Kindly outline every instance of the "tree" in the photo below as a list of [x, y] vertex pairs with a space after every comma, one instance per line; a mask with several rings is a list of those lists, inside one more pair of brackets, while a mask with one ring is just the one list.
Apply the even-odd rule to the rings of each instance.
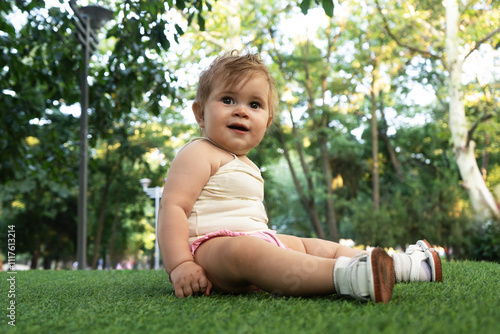
[[[58, 109], [63, 105], [70, 106], [79, 101], [78, 71], [81, 55], [77, 40], [74, 35], [75, 27], [72, 21], [72, 15], [64, 6], [47, 8], [44, 1], [21, 2], [10, 0], [0, 4], [0, 28], [2, 32], [2, 50], [0, 79], [4, 84], [0, 93], [0, 100], [4, 108], [9, 111], [0, 115], [1, 152], [0, 161], [0, 182], [7, 182], [15, 177], [14, 170], [26, 170], [27, 166], [24, 160], [27, 148], [24, 141], [38, 125], [29, 122], [44, 118], [46, 110]], [[176, 79], [170, 69], [164, 53], [183, 33], [183, 29], [166, 15], [168, 11], [175, 11], [173, 1], [145, 1], [134, 0], [113, 2], [115, 18], [105, 37], [101, 36], [100, 48], [91, 59], [90, 75], [93, 79], [90, 85], [90, 108], [92, 112], [89, 122], [89, 131], [94, 141], [106, 132], [112, 122], [121, 118], [139, 105], [154, 115], [160, 114], [162, 99], [167, 97], [175, 101], [174, 88], [172, 84]], [[203, 22], [203, 0], [182, 1], [178, 0], [175, 5], [178, 10], [186, 12], [190, 24], [196, 17], [198, 22]], [[16, 9], [26, 17], [27, 22], [18, 29], [8, 17]], [[106, 56], [103, 51], [110, 51]]]
[[[68, 145], [76, 134], [77, 120], [58, 111], [46, 115], [45, 124], [34, 127], [31, 131], [32, 136], [25, 138], [26, 149], [30, 154], [23, 158], [27, 166], [27, 170], [15, 170], [16, 177], [8, 183], [0, 185], [0, 193], [3, 203], [9, 204], [2, 208], [2, 219], [0, 229], [4, 230], [9, 225], [15, 225], [17, 230], [16, 241], [20, 253], [25, 252], [31, 254], [31, 260], [32, 268], [36, 268], [39, 256], [62, 260], [70, 257], [74, 250], [74, 243], [76, 239], [76, 218], [74, 214], [76, 207], [76, 174], [78, 163], [78, 153], [72, 145]], [[45, 263], [43, 267], [51, 266]], [[23, 174], [30, 177], [23, 178]]]
[[474, 128], [468, 129], [463, 99], [463, 93], [461, 93], [462, 68], [463, 60], [481, 45], [491, 39], [496, 33], [500, 32], [500, 27], [491, 30], [480, 40], [472, 41], [469, 52], [464, 58], [460, 54], [459, 49], [460, 45], [458, 36], [459, 22], [460, 17], [458, 5], [456, 0], [446, 0], [446, 18], [447, 28], [446, 40], [447, 68], [449, 73], [448, 88], [450, 103], [449, 121], [455, 153], [455, 157], [463, 180], [463, 186], [467, 191], [471, 199], [472, 204], [479, 217], [486, 219], [493, 215], [500, 220], [500, 202], [497, 202], [486, 185], [485, 181], [476, 161], [475, 153], [476, 145], [472, 138]]
[[[9, 208], [15, 203], [25, 207], [24, 211], [2, 210], [2, 215], [9, 214], [7, 220], [23, 212], [33, 214], [38, 209], [40, 219], [26, 220], [25, 231], [34, 231], [31, 241], [26, 240], [24, 251], [36, 252], [38, 248], [47, 246], [36, 242], [37, 238], [43, 238], [46, 230], [52, 231], [52, 225], [44, 217], [59, 219], [59, 214], [72, 215], [67, 211], [75, 206], [57, 206], [51, 202], [39, 208], [33, 206], [36, 201], [32, 194], [56, 201], [67, 200], [76, 190], [76, 166], [78, 139], [78, 125], [73, 116], [59, 112], [63, 106], [73, 106], [79, 99], [78, 71], [81, 57], [77, 40], [74, 35], [75, 27], [65, 6], [45, 8], [45, 2], [35, 1], [29, 2], [7, 1], [0, 5], [0, 25], [2, 44], [0, 63], [0, 79], [4, 85], [0, 93], [0, 103], [6, 111], [0, 114], [0, 167], [1, 201]], [[139, 108], [157, 116], [177, 99], [174, 91], [176, 78], [171, 71], [165, 58], [165, 53], [184, 31], [180, 26], [171, 22], [166, 13], [173, 10], [173, 1], [132, 1], [112, 2], [115, 15], [114, 26], [108, 28], [106, 36], [101, 36], [100, 48], [92, 58], [91, 65], [89, 134], [91, 149], [95, 149], [99, 140], [109, 139], [116, 122], [122, 122], [128, 127], [134, 120], [131, 114]], [[202, 0], [176, 1], [177, 10], [189, 12], [188, 19], [202, 22]], [[26, 24], [17, 27], [8, 15], [17, 9], [26, 19]], [[107, 206], [103, 195], [101, 207], [104, 213]], [[59, 128], [59, 124], [68, 124], [66, 128]], [[165, 116], [175, 120], [166, 111]], [[57, 130], [50, 133], [56, 123]], [[27, 183], [23, 180], [40, 180]], [[58, 207], [62, 212], [53, 212]], [[46, 192], [54, 194], [45, 197]]]
[[[327, 77], [330, 70], [329, 65], [321, 66], [327, 64], [333, 50], [333, 42], [334, 36], [330, 35], [328, 39], [328, 47], [324, 56], [318, 54], [318, 50], [308, 41], [298, 46], [293, 56], [287, 56], [287, 63], [283, 62], [283, 57], [275, 48], [275, 53], [279, 64], [281, 64], [281, 72], [284, 77], [289, 73], [295, 73], [292, 78], [299, 84], [304, 92], [304, 100], [308, 102], [306, 111], [313, 132], [318, 135], [316, 143], [319, 149], [319, 153], [322, 169], [322, 188], [325, 189], [326, 223], [331, 240], [338, 240], [338, 230], [335, 212], [332, 186], [332, 174], [327, 144], [328, 140], [328, 124], [331, 120], [327, 109], [320, 106], [326, 106], [325, 97], [327, 86]], [[303, 190], [295, 171], [287, 150], [283, 133], [279, 134], [281, 143], [287, 159], [297, 189], [300, 195], [301, 201], [309, 215], [311, 223], [318, 237], [327, 238], [321, 225], [316, 206], [317, 198], [316, 199], [314, 180], [304, 154], [304, 149], [293, 114], [293, 104], [287, 108], [290, 119], [294, 140], [304, 176], [307, 181], [307, 191]], [[285, 63], [287, 68], [282, 68]], [[323, 101], [318, 104], [318, 99]]]
[[[436, 11], [436, 6], [432, 1], [418, 6], [413, 4], [407, 5], [410, 12], [402, 26], [406, 29], [407, 24], [419, 27], [423, 38], [412, 41], [399, 36], [404, 36], [390, 27], [387, 10], [383, 9], [377, 0], [376, 4], [380, 14], [384, 20], [384, 25], [388, 33], [399, 45], [427, 58], [439, 59], [448, 72], [449, 122], [455, 150], [456, 162], [459, 167], [464, 187], [470, 196], [471, 202], [478, 216], [483, 220], [491, 216], [500, 217], [500, 210], [498, 205], [487, 186], [478, 166], [475, 155], [476, 144], [472, 139], [472, 135], [477, 125], [473, 125], [469, 130], [464, 107], [463, 94], [461, 90], [462, 72], [463, 61], [475, 51], [478, 51], [481, 45], [492, 41], [494, 37], [500, 30], [497, 25], [490, 25], [491, 20], [498, 22], [498, 9], [494, 9], [490, 2], [475, 1], [469, 2], [460, 15], [456, 0], [445, 1], [446, 36], [443, 35], [438, 15], [442, 10]], [[481, 122], [489, 118], [482, 115], [476, 121]], [[462, 46], [467, 50], [465, 54], [461, 55], [459, 50]], [[464, 32], [459, 35], [459, 27], [463, 22]], [[390, 19], [393, 23], [399, 21], [391, 15]], [[480, 8], [479, 12], [472, 8]], [[435, 20], [426, 19], [430, 16]], [[430, 15], [431, 10], [436, 14]]]
[[[196, 131], [191, 125], [183, 126], [183, 115], [195, 93], [194, 80], [199, 70], [216, 55], [236, 47], [259, 53], [276, 77], [282, 98], [276, 121], [261, 145], [249, 155], [261, 167], [266, 183], [266, 205], [272, 226], [282, 232], [328, 238], [350, 237], [361, 243], [391, 246], [414, 242], [415, 237], [425, 237], [457, 250], [466, 243], [463, 236], [471, 231], [468, 203], [463, 201], [464, 192], [456, 184], [460, 174], [451, 161], [454, 155], [446, 116], [449, 109], [443, 7], [433, 0], [414, 2], [352, 0], [337, 5], [334, 17], [332, 1], [301, 1], [297, 2], [265, 1], [242, 2], [174, 1], [144, 1], [111, 2], [117, 19], [109, 23], [91, 62], [89, 123], [90, 127], [89, 252], [94, 263], [101, 257], [114, 266], [117, 260], [133, 252], [152, 254], [152, 202], [142, 192], [136, 180], [146, 176], [160, 186], [174, 152]], [[0, 93], [0, 105], [9, 112], [0, 113], [0, 169], [1, 223], [16, 222], [27, 233], [18, 237], [25, 250], [46, 258], [59, 254], [70, 257], [74, 247], [73, 236], [78, 154], [78, 123], [75, 117], [60, 110], [79, 101], [78, 69], [80, 56], [70, 12], [54, 6], [46, 15], [43, 1], [28, 3], [9, 1], [0, 3], [0, 12], [7, 13], [18, 7], [26, 15], [28, 24], [17, 28], [5, 15], [0, 15], [1, 40], [0, 77], [5, 86]], [[500, 132], [495, 112], [500, 93], [496, 84], [469, 80], [462, 87], [468, 141], [474, 142], [481, 174], [488, 188], [500, 183]], [[463, 31], [459, 31], [459, 42], [474, 49], [471, 40], [481, 41], [488, 37], [465, 60], [484, 54], [484, 45], [496, 46], [497, 36], [482, 28], [498, 19], [486, 2], [474, 1], [461, 12]], [[282, 22], [318, 5], [332, 15], [308, 38], [291, 38], [282, 27]], [[425, 105], [411, 100], [412, 91], [419, 87], [433, 90], [436, 100]], [[147, 158], [152, 154], [167, 157], [164, 166]]]

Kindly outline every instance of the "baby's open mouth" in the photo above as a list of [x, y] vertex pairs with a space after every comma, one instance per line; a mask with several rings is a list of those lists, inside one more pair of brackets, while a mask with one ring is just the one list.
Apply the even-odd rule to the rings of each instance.
[[231, 129], [242, 131], [248, 131], [248, 129], [243, 126], [239, 125], [229, 125], [228, 127]]

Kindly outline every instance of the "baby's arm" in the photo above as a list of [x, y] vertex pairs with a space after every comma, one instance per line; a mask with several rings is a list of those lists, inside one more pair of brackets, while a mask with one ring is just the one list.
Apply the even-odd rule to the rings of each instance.
[[202, 189], [212, 174], [213, 162], [213, 157], [204, 142], [197, 142], [189, 145], [181, 151], [173, 161], [164, 188], [159, 212], [158, 235], [160, 248], [166, 268], [178, 297], [184, 297], [198, 292], [210, 294], [211, 284], [207, 278], [204, 269], [195, 263], [189, 247], [189, 228], [187, 218], [191, 212], [192, 208]]

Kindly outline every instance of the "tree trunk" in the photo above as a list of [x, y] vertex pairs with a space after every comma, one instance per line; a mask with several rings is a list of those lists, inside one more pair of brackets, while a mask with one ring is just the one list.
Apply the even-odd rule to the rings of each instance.
[[[106, 177], [102, 200], [101, 208], [98, 222], [98, 226], [95, 239], [94, 252], [93, 259], [91, 265], [92, 269], [97, 269], [97, 264], [99, 256], [100, 246], [102, 236], [102, 232], [104, 228], [105, 215], [107, 207], [107, 202], [109, 190], [112, 182], [112, 172], [108, 170]], [[109, 146], [106, 151], [105, 159], [107, 165], [109, 156]]]
[[381, 114], [381, 119], [383, 126], [383, 132], [380, 132], [379, 135], [382, 140], [385, 144], [393, 166], [400, 181], [404, 182], [404, 174], [401, 167], [401, 163], [397, 157], [394, 149], [387, 134], [388, 127], [384, 112], [384, 106], [379, 103], [379, 110]]
[[487, 177], [487, 170], [489, 163], [489, 156], [487, 148], [489, 147], [490, 143], [490, 138], [489, 134], [485, 134], [485, 147], [483, 153], [482, 159], [481, 172], [484, 180], [486, 181]]
[[[317, 214], [317, 211], [313, 194], [309, 194], [309, 196], [306, 196], [299, 181], [291, 160], [284, 136], [281, 128], [278, 129], [278, 134], [281, 145], [284, 151], [284, 154], [290, 169], [293, 180], [299, 196], [301, 202], [303, 206], [306, 211], [313, 229], [316, 234], [318, 238], [326, 239], [326, 235], [322, 226], [319, 218]], [[311, 176], [306, 175], [306, 179]], [[299, 138], [294, 138], [297, 140]]]
[[465, 114], [464, 102], [461, 93], [462, 65], [463, 60], [459, 54], [459, 42], [458, 37], [459, 17], [459, 13], [457, 0], [446, 0], [445, 4], [446, 8], [446, 19], [447, 27], [446, 38], [447, 68], [449, 72], [448, 81], [448, 90], [450, 102], [449, 109], [449, 125], [452, 135], [455, 157], [463, 182], [463, 186], [468, 193], [473, 207], [479, 218], [485, 220], [489, 218], [493, 215], [500, 219], [500, 210], [493, 196], [489, 190], [483, 178], [475, 157], [475, 142], [471, 140], [468, 135], [468, 126]]
[[111, 268], [116, 268], [117, 262], [115, 249], [116, 231], [119, 219], [119, 210], [121, 199], [121, 192], [119, 191], [117, 195], [115, 210], [110, 239], [109, 249], [108, 254], [109, 252], [109, 261]]
[[[314, 185], [306, 162], [300, 137], [294, 122], [291, 106], [288, 109], [290, 114], [290, 118], [292, 123], [292, 129], [296, 144], [297, 151], [302, 170], [306, 179], [309, 194], [307, 197], [298, 180], [286, 147], [286, 142], [281, 129], [278, 130], [281, 143], [301, 202], [305, 209], [315, 232], [319, 238], [326, 239], [326, 234], [321, 224], [316, 207], [314, 195]], [[336, 220], [334, 210], [333, 195], [331, 192], [331, 171], [329, 177], [325, 177], [325, 185], [329, 191], [327, 201], [327, 213], [326, 222], [331, 240], [338, 240], [338, 234]], [[314, 124], [313, 130], [318, 134], [318, 125], [316, 120], [314, 120], [314, 110], [313, 99], [307, 61], [308, 56], [308, 45], [306, 45], [304, 70], [306, 71], [306, 80], [305, 84], [309, 97], [309, 114]], [[319, 143], [321, 151], [324, 172], [330, 170], [331, 166], [329, 165], [328, 152], [326, 148], [326, 143], [323, 139], [323, 143]], [[284, 60], [280, 57], [280, 53], [276, 52], [277, 62], [284, 79], [288, 78], [283, 66]], [[323, 83], [323, 92], [326, 92], [326, 79]], [[333, 43], [329, 43], [328, 55], [331, 51]], [[270, 29], [272, 39], [274, 42], [273, 29]], [[327, 168], [325, 164], [328, 164]]]
[[240, 1], [224, 1], [223, 4], [228, 10], [230, 14], [228, 15], [227, 22], [227, 31], [229, 32], [230, 36], [229, 40], [228, 51], [237, 50], [241, 51], [243, 48], [243, 44], [241, 38], [241, 29], [240, 6]]
[[379, 211], [380, 207], [379, 173], [378, 150], [378, 122], [376, 112], [377, 108], [376, 97], [376, 77], [377, 65], [374, 61], [373, 67], [371, 88], [370, 92], [371, 96], [371, 122], [372, 144], [372, 157], [373, 161], [372, 174], [373, 193], [373, 197], [374, 207], [375, 211]]
[[[312, 78], [309, 69], [309, 49], [310, 45], [308, 41], [304, 47], [304, 58], [303, 63], [305, 74], [305, 85], [308, 96], [308, 113], [313, 124], [313, 129], [318, 137], [318, 144], [321, 154], [321, 160], [323, 168], [323, 179], [326, 192], [326, 224], [328, 228], [331, 240], [338, 241], [339, 238], [335, 213], [334, 208], [334, 203], [333, 194], [331, 186], [332, 179], [330, 162], [326, 142], [325, 135], [321, 132], [321, 128], [327, 128], [327, 120], [324, 114], [322, 116], [320, 121], [317, 120], [316, 107], [314, 102], [315, 98], [313, 90]], [[324, 96], [326, 89], [326, 77], [322, 82], [322, 98], [324, 102]], [[331, 49], [329, 46], [329, 53]]]
[[323, 139], [320, 139], [320, 147], [322, 155], [323, 170], [324, 174], [324, 179], [325, 187], [327, 192], [326, 205], [326, 223], [330, 236], [330, 240], [338, 242], [339, 238], [337, 223], [334, 207], [334, 202], [332, 186], [332, 174], [330, 162], [327, 149], [326, 144]]
[[[326, 203], [326, 223], [330, 236], [330, 240], [337, 242], [339, 241], [339, 236], [334, 204], [335, 205], [332, 186], [332, 167], [331, 167], [327, 144], [328, 138], [320, 132], [318, 134], [319, 138], [318, 139], [322, 156], [322, 160], [324, 180], [325, 188], [327, 192]], [[330, 74], [331, 68], [329, 60], [335, 44], [329, 37], [328, 40], [328, 47], [324, 59], [327, 65], [327, 69], [321, 78], [321, 95], [323, 107], [325, 104], [325, 96], [327, 89], [327, 74]], [[324, 110], [323, 113], [321, 123], [322, 128], [324, 129], [328, 128], [328, 118]], [[331, 21], [327, 28], [327, 36], [331, 36]]]
[[35, 250], [32, 255], [31, 260], [31, 262], [30, 269], [35, 270], [37, 269], [38, 265], [39, 254], [39, 250]]

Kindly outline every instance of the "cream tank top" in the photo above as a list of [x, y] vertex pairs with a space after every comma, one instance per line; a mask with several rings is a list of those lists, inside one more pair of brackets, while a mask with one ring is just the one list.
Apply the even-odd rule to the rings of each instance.
[[[203, 188], [188, 218], [189, 228], [189, 240], [190, 244], [206, 234], [224, 229], [236, 232], [243, 232], [250, 233], [269, 229], [267, 225], [268, 219], [263, 202], [264, 196], [264, 181], [260, 172], [239, 159], [235, 154], [229, 152], [235, 159], [220, 167]], [[219, 147], [208, 138], [194, 138], [184, 147], [197, 140], [207, 140]]]

